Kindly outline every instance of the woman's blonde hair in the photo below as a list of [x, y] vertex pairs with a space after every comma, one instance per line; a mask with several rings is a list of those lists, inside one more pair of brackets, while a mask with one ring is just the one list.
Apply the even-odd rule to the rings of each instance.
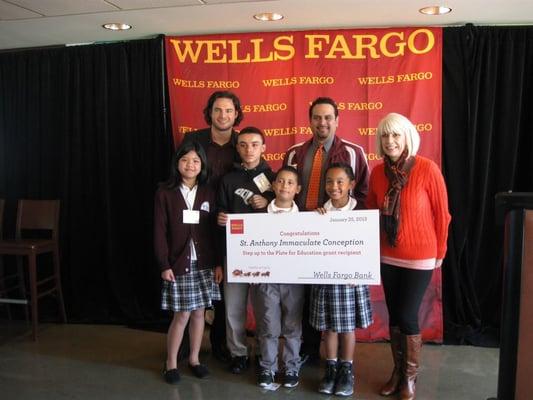
[[376, 152], [379, 157], [383, 157], [384, 154], [381, 142], [381, 137], [383, 133], [388, 134], [396, 133], [403, 134], [406, 139], [406, 145], [408, 153], [408, 157], [416, 155], [420, 145], [420, 136], [416, 128], [410, 120], [401, 114], [395, 113], [389, 113], [378, 124], [376, 135]]

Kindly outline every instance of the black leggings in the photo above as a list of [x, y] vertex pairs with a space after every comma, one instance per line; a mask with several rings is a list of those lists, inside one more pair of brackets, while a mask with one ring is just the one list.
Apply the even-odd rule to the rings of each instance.
[[410, 335], [419, 334], [418, 316], [419, 310], [424, 294], [432, 276], [433, 270], [417, 270], [389, 265], [381, 263], [381, 276], [389, 317], [389, 326], [397, 326], [403, 334]]

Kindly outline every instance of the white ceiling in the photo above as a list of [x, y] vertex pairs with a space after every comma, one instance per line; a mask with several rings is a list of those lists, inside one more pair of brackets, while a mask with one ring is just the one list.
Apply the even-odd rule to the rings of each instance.
[[[533, 25], [533, 0], [452, 0], [442, 3], [453, 9], [452, 13], [442, 16], [424, 16], [417, 11], [420, 7], [438, 4], [440, 0], [268, 0], [264, 1], [246, 0], [0, 0], [0, 49], [5, 49], [146, 38], [162, 33], [171, 35], [298, 30], [341, 28], [405, 26], [441, 26], [462, 25], [469, 22], [478, 25]], [[260, 22], [253, 19], [252, 14], [276, 11], [286, 17], [279, 22]], [[100, 25], [110, 22], [126, 22], [134, 27], [128, 31], [115, 32], [104, 30]]]

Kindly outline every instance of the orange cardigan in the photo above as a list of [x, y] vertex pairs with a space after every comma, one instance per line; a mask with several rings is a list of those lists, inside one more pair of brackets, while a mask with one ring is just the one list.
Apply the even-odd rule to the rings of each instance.
[[[448, 209], [447, 191], [443, 177], [438, 167], [433, 161], [421, 156], [415, 156], [416, 160], [409, 176], [408, 182], [401, 192], [400, 205], [400, 222], [396, 247], [391, 247], [386, 240], [385, 232], [381, 231], [381, 254], [382, 262], [409, 268], [422, 269], [432, 269], [435, 265], [434, 261], [444, 258], [447, 248], [448, 226], [451, 218]], [[374, 209], [382, 207], [385, 194], [388, 188], [388, 181], [385, 175], [383, 162], [372, 169], [369, 184], [369, 191], [366, 201], [367, 209]]]

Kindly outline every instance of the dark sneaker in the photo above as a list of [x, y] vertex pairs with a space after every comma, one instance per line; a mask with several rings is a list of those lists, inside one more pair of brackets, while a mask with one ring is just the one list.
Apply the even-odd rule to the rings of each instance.
[[230, 371], [234, 374], [240, 374], [244, 372], [248, 367], [248, 357], [244, 356], [236, 356], [238, 357], [233, 357], [231, 363], [230, 367]]
[[294, 371], [289, 371], [284, 374], [283, 381], [283, 386], [287, 388], [292, 388], [297, 386], [299, 382], [299, 379], [298, 372]]
[[266, 387], [270, 385], [274, 382], [274, 373], [271, 371], [267, 369], [262, 369], [259, 374], [258, 377], [258, 385], [261, 387]]
[[353, 394], [354, 378], [352, 370], [352, 364], [348, 362], [341, 362], [337, 375], [337, 381], [335, 387], [335, 395], [340, 396], [350, 396]]
[[325, 374], [320, 383], [318, 391], [324, 394], [333, 394], [334, 390], [337, 373], [337, 361], [327, 361], [326, 363]]

